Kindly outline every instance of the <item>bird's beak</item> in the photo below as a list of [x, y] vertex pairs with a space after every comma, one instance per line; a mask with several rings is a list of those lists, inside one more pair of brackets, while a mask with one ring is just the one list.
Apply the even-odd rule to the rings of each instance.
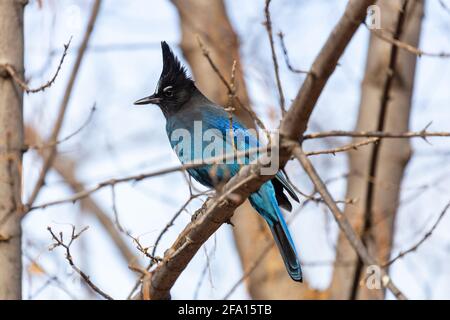
[[159, 104], [161, 100], [160, 98], [155, 96], [155, 94], [154, 94], [147, 97], [145, 97], [134, 102], [134, 105], [138, 105], [155, 104]]

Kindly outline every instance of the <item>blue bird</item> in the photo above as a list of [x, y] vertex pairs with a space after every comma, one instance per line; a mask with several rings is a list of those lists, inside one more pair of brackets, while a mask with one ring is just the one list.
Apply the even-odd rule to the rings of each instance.
[[[203, 160], [212, 157], [227, 154], [235, 150], [241, 151], [261, 146], [256, 136], [251, 134], [239, 119], [233, 116], [231, 122], [228, 111], [212, 102], [197, 89], [193, 80], [187, 76], [186, 70], [175, 56], [166, 42], [161, 42], [163, 62], [163, 69], [155, 93], [149, 96], [136, 101], [135, 105], [155, 104], [159, 106], [166, 119], [166, 131], [172, 147], [182, 163], [192, 162], [199, 159]], [[269, 226], [289, 274], [293, 280], [302, 282], [302, 271], [294, 244], [279, 206], [291, 211], [292, 206], [284, 190], [296, 201], [300, 202], [292, 187], [280, 171], [273, 179], [263, 184], [259, 190], [250, 195], [249, 200], [254, 209], [265, 219]], [[203, 185], [212, 188], [228, 180], [237, 173], [243, 164], [247, 164], [254, 160], [254, 155], [247, 154], [241, 158], [219, 164], [207, 164], [186, 170], [194, 179]]]

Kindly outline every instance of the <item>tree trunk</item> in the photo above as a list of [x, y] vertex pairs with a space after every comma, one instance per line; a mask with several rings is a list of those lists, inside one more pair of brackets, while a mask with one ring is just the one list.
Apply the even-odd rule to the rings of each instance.
[[[239, 52], [239, 41], [228, 18], [224, 4], [222, 0], [197, 0], [193, 1], [179, 0], [172, 0], [178, 11], [181, 21], [182, 36], [181, 47], [184, 55], [191, 67], [196, 84], [201, 91], [216, 103], [225, 106], [228, 101], [228, 95], [225, 87], [213, 70], [207, 60], [203, 55], [196, 39], [196, 34], [198, 34], [208, 49], [214, 62], [226, 79], [230, 79], [233, 61], [237, 62], [235, 82], [240, 101], [247, 106], [251, 104], [246, 90]], [[246, 282], [251, 297], [255, 299], [288, 299], [315, 298], [319, 295], [314, 290], [310, 290], [307, 284], [298, 284], [291, 280], [286, 271], [277, 249], [273, 246], [264, 259], [249, 276]], [[238, 208], [232, 220], [235, 226], [233, 230], [237, 248], [239, 253], [244, 272], [249, 270], [267, 246], [267, 240], [272, 238], [266, 224], [256, 211], [252, 208], [247, 200], [243, 205]], [[247, 126], [255, 128], [254, 122], [248, 112], [239, 108], [234, 112]]]
[[[21, 278], [22, 274], [21, 251], [21, 228], [20, 224], [21, 212], [21, 182], [23, 138], [23, 121], [22, 108], [23, 92], [6, 72], [0, 70], [0, 208], [0, 300], [7, 299], [21, 299]], [[22, 0], [1, 0], [0, 5], [0, 64], [8, 64], [14, 67], [19, 75], [23, 75], [23, 7], [26, 2]]]
[[[354, 228], [363, 237], [370, 252], [382, 263], [389, 260], [394, 232], [394, 222], [399, 203], [400, 188], [405, 168], [411, 155], [409, 139], [389, 139], [381, 142], [379, 146], [366, 146], [350, 153], [350, 176], [348, 181], [347, 198], [358, 199], [358, 203], [345, 206], [345, 214], [351, 221]], [[383, 94], [389, 69], [389, 59], [393, 45], [372, 34], [370, 39], [365, 76], [362, 85], [362, 93], [356, 130], [363, 131], [378, 130]], [[416, 63], [416, 56], [402, 49], [398, 49], [392, 82], [387, 95], [388, 99], [382, 121], [382, 130], [393, 132], [408, 131], [412, 94]], [[349, 244], [344, 234], [340, 233], [338, 241], [336, 261], [353, 261], [351, 265], [340, 266], [336, 263], [331, 286], [331, 299], [384, 299], [384, 289], [369, 289], [365, 282], [369, 269], [359, 264], [357, 256]], [[399, 39], [414, 46], [418, 45], [423, 13], [423, 1], [409, 1], [407, 5], [402, 29]], [[394, 35], [399, 17], [399, 11], [402, 6], [402, 0], [379, 0], [378, 4], [381, 10], [381, 31]], [[370, 192], [372, 199], [369, 211], [366, 207]], [[371, 178], [371, 172], [375, 173]]]

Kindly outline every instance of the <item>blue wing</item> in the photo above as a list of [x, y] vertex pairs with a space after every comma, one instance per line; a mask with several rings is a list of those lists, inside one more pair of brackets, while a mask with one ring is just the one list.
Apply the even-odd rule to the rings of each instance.
[[[229, 115], [222, 108], [214, 106], [204, 106], [178, 113], [168, 119], [166, 128], [172, 147], [182, 162], [185, 163], [231, 153], [234, 147], [239, 151], [247, 151], [260, 146], [258, 139], [235, 117], [230, 125]], [[291, 204], [282, 190], [286, 190], [297, 202], [298, 200], [292, 187], [280, 171], [274, 179], [263, 184], [259, 190], [250, 195], [249, 200], [253, 207], [267, 222], [271, 230], [288, 272], [295, 281], [302, 281], [302, 274], [295, 247], [279, 207], [279, 203], [283, 208], [291, 209]], [[239, 162], [233, 160], [229, 163], [214, 165], [204, 165], [200, 167], [188, 169], [189, 174], [196, 180], [205, 186], [212, 187], [218, 183], [226, 181], [240, 170], [241, 166], [255, 160], [258, 154], [242, 156]], [[211, 145], [218, 147], [211, 149]], [[190, 138], [190, 144], [186, 143]]]
[[[168, 119], [166, 128], [172, 147], [175, 151], [183, 163], [190, 162], [196, 159], [206, 158], [220, 155], [213, 152], [205, 156], [203, 152], [211, 142], [211, 139], [216, 138], [219, 142], [221, 151], [225, 150], [228, 155], [234, 150], [231, 141], [234, 140], [234, 144], [237, 150], [242, 151], [248, 151], [251, 149], [260, 147], [262, 145], [258, 140], [256, 133], [250, 130], [237, 119], [233, 116], [232, 125], [233, 131], [230, 130], [230, 123], [229, 114], [220, 107], [212, 105], [208, 105], [178, 113], [174, 116]], [[177, 147], [179, 139], [170, 139], [170, 137], [176, 129], [184, 129], [197, 136], [193, 137], [198, 141], [202, 141], [202, 146], [195, 151], [194, 143], [192, 142], [189, 154]], [[280, 194], [285, 190], [295, 201], [299, 201], [292, 186], [291, 186], [280, 170], [273, 180], [275, 187], [276, 195]], [[210, 179], [204, 177], [211, 168], [211, 166], [204, 167], [190, 170], [194, 178], [203, 184], [212, 187]], [[225, 166], [228, 168], [219, 168], [216, 174], [218, 179], [227, 178], [234, 175], [239, 170], [240, 164], [232, 163]], [[240, 158], [240, 163], [247, 164], [256, 159], [258, 155], [254, 154]], [[209, 132], [207, 141], [203, 141], [204, 132]], [[195, 121], [201, 122], [201, 128], [196, 127]], [[199, 174], [194, 172], [199, 170]], [[217, 134], [213, 133], [215, 129]], [[199, 138], [198, 134], [202, 134]]]

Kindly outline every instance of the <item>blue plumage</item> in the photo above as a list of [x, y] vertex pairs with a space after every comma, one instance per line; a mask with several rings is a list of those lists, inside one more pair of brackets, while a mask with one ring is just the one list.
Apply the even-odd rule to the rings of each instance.
[[[144, 104], [153, 103], [159, 105], [166, 118], [166, 130], [172, 147], [183, 164], [225, 154], [230, 154], [235, 147], [238, 151], [249, 150], [260, 146], [257, 137], [248, 134], [248, 130], [237, 118], [233, 116], [231, 132], [229, 114], [206, 98], [195, 86], [193, 81], [187, 76], [185, 71], [166, 43], [162, 41], [163, 59], [164, 65], [156, 93], [148, 97], [138, 100], [134, 104]], [[287, 191], [295, 201], [299, 201], [292, 188], [280, 171], [273, 180], [264, 183], [258, 191], [250, 195], [249, 200], [251, 204], [255, 209], [268, 223], [285, 264], [287, 270], [292, 279], [302, 282], [302, 272], [293, 241], [290, 235], [279, 206], [289, 209], [293, 208], [283, 191]], [[188, 169], [189, 174], [200, 183], [208, 187], [214, 187], [219, 183], [225, 182], [239, 171], [242, 165], [250, 163], [257, 155], [252, 155], [240, 158], [241, 162], [232, 161], [221, 164], [207, 165]]]

